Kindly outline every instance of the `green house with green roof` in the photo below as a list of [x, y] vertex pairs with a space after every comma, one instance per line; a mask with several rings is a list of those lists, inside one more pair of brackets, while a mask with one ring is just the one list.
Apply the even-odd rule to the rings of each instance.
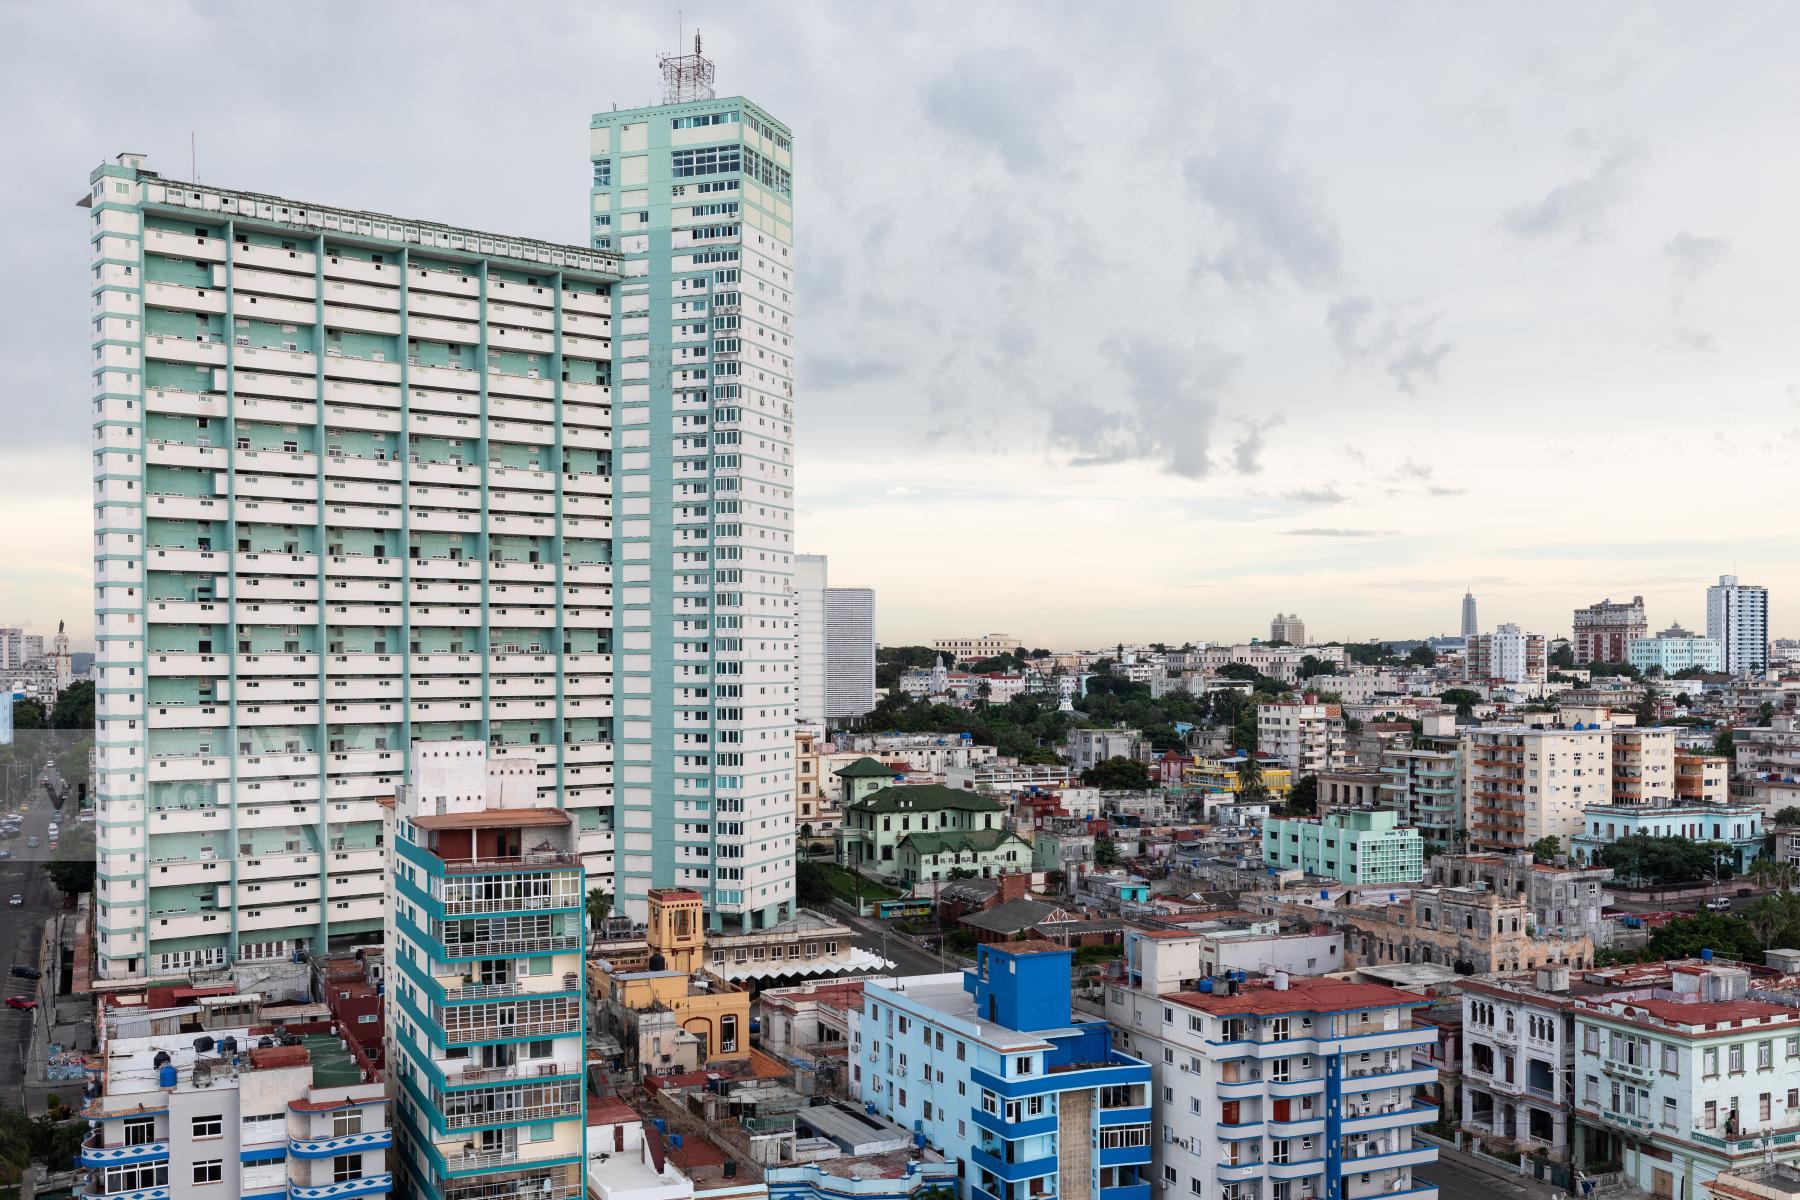
[[846, 810], [852, 805], [866, 798], [875, 792], [894, 785], [900, 776], [894, 769], [871, 757], [865, 756], [834, 772], [834, 777], [840, 781], [839, 807]]
[[838, 862], [842, 866], [909, 882], [945, 878], [958, 867], [986, 876], [1031, 868], [1031, 846], [1005, 828], [1003, 805], [987, 796], [938, 784], [881, 787], [844, 806], [842, 822], [838, 831]]

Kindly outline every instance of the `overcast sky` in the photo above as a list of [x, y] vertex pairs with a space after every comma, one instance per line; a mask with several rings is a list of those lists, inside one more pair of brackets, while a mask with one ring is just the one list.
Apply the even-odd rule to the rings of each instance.
[[[1484, 620], [1566, 633], [1573, 605], [1643, 593], [1653, 626], [1704, 624], [1704, 587], [1723, 571], [1769, 586], [1776, 633], [1800, 633], [1785, 598], [1800, 594], [1794, 535], [1800, 409], [1793, 281], [1800, 244], [1800, 172], [1794, 152], [1800, 25], [1786, 6], [1319, 4], [684, 4], [718, 66], [719, 94], [752, 96], [796, 130], [799, 550], [829, 554], [833, 584], [875, 586], [884, 642], [1007, 630], [1043, 646], [1266, 636], [1270, 614], [1296, 610], [1321, 639], [1455, 632], [1463, 587], [1475, 588]], [[0, 246], [1, 420], [0, 622], [92, 631], [85, 214], [73, 208], [92, 166], [126, 148], [185, 178], [192, 130], [204, 181], [544, 238], [584, 238], [589, 113], [656, 99], [655, 53], [676, 42], [675, 8], [621, 3], [81, 4], [5, 3]]]

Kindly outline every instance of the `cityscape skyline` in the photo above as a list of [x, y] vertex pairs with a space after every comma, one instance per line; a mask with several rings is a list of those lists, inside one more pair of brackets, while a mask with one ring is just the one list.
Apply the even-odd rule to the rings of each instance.
[[[1754, 186], [1699, 190], [1721, 148], [1751, 138], [1792, 99], [1785, 73], [1740, 70], [1722, 87], [1700, 86], [1721, 46], [1777, 57], [1793, 36], [1752, 12], [1729, 22], [1630, 19], [1619, 6], [1584, 11], [1553, 50], [1526, 18], [1387, 16], [1377, 42], [1348, 14], [1328, 14], [1296, 40], [1278, 17], [1161, 9], [1149, 64], [1139, 34], [1069, 8], [1098, 88], [1088, 104], [1053, 35], [1004, 8], [955, 14], [962, 45], [946, 49], [931, 7], [875, 10], [853, 26], [817, 9], [778, 13], [747, 27], [723, 9], [689, 8], [720, 65], [720, 93], [751, 92], [797, 119], [821, 169], [800, 199], [815, 285], [801, 293], [796, 376], [814, 406], [798, 440], [797, 544], [883, 594], [877, 636], [891, 645], [999, 624], [1044, 644], [1254, 635], [1275, 611], [1298, 610], [1326, 638], [1455, 633], [1455, 596], [1472, 584], [1493, 622], [1562, 632], [1570, 609], [1608, 594], [1643, 594], [1656, 622], [1702, 623], [1701, 588], [1730, 572], [1784, 594], [1800, 584], [1775, 527], [1740, 514], [1778, 510], [1795, 441], [1791, 362], [1765, 312], [1730, 298], [1777, 285], [1763, 274], [1785, 257], [1792, 181], [1760, 167]], [[482, 95], [435, 95], [432, 118], [384, 97], [430, 92], [429, 55], [346, 76], [325, 96], [301, 83], [337, 54], [328, 27], [298, 31], [254, 64], [224, 50], [249, 36], [253, 14], [226, 11], [181, 34], [129, 9], [96, 23], [67, 8], [20, 10], [21, 69], [0, 86], [11, 101], [63, 114], [52, 135], [12, 131], [7, 257], [17, 274], [65, 276], [70, 196], [44, 186], [128, 145], [179, 175], [192, 130], [202, 179], [569, 241], [584, 234], [567, 200], [576, 132], [532, 115], [654, 95], [653, 49], [674, 43], [672, 13], [645, 7], [537, 15], [518, 38], [558, 28], [532, 55], [483, 65], [497, 85]], [[16, 409], [0, 466], [15, 486], [0, 611], [40, 632], [66, 617], [78, 647], [90, 644], [85, 556], [68, 551], [88, 522], [78, 387], [64, 365], [79, 351], [81, 296], [62, 290], [5, 300]], [[72, 53], [114, 57], [176, 37], [248, 105], [55, 70]], [[1568, 498], [1642, 489], [1664, 479], [1684, 498], [1650, 520], [1619, 514], [1598, 546]], [[418, 23], [396, 7], [369, 20], [450, 56], [469, 53], [455, 21]], [[516, 167], [469, 172], [464, 130], [505, 126]], [[1109, 611], [1096, 614], [1053, 550], [1068, 545], [1108, 581]], [[960, 164], [936, 180], [939, 219], [897, 199], [932, 161]], [[1119, 317], [1076, 328], [1061, 297], [1083, 288]], [[1172, 107], [1196, 116], [1178, 143], [1132, 133]], [[1555, 438], [1572, 412], [1608, 436], [1565, 454]], [[1434, 162], [1395, 204], [1383, 161]], [[913, 134], [881, 150], [862, 134], [892, 108]], [[1407, 80], [1323, 102], [1345, 73]], [[923, 556], [982, 589], [947, 588], [914, 565]], [[1694, 404], [1734, 411], [1730, 424], [1698, 434]], [[1352, 127], [1380, 122], [1386, 149], [1372, 160]], [[1060, 171], [1123, 188], [1042, 187]], [[1731, 491], [1691, 486], [1715, 468], [1733, 472]], [[298, 136], [331, 128], [364, 131], [355, 144]], [[861, 86], [820, 91], [848, 63]], [[1406, 73], [1428, 45], [1440, 71]], [[1206, 70], [1162, 71], [1164, 60], [1201, 61]], [[778, 49], [794, 71], [761, 69]]]

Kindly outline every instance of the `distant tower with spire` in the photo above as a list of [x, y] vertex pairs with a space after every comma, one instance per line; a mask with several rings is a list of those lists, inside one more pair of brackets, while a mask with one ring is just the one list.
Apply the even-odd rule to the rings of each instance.
[[1466, 591], [1462, 600], [1461, 617], [1461, 630], [1462, 636], [1465, 640], [1479, 633], [1479, 626], [1477, 614], [1477, 602], [1471, 591]]

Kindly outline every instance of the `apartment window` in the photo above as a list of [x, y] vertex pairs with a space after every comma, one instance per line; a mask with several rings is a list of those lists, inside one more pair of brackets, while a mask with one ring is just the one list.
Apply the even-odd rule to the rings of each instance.
[[1773, 1043], [1770, 1039], [1757, 1042], [1757, 1070], [1771, 1070], [1773, 1063]]
[[362, 1132], [362, 1111], [359, 1107], [333, 1113], [333, 1137], [342, 1137]]
[[1679, 1078], [1679, 1052], [1674, 1046], [1664, 1045], [1662, 1049], [1662, 1073]]
[[1728, 1055], [1728, 1073], [1734, 1075], [1743, 1073], [1745, 1069], [1744, 1062], [1744, 1046], [1740, 1044], [1729, 1046]]
[[196, 1161], [192, 1166], [192, 1181], [195, 1185], [221, 1182], [223, 1175], [223, 1162], [219, 1159]]
[[1759, 1094], [1759, 1120], [1766, 1123], [1771, 1120], [1772, 1108], [1772, 1094], [1767, 1092]]
[[1716, 1078], [1719, 1074], [1719, 1061], [1717, 1048], [1708, 1048], [1703, 1051], [1703, 1076], [1707, 1078]]
[[1676, 1100], [1672, 1097], [1665, 1097], [1663, 1102], [1662, 1119], [1663, 1128], [1673, 1129], [1677, 1127], [1677, 1107]]
[[206, 1116], [192, 1118], [192, 1135], [194, 1139], [217, 1137], [222, 1136], [222, 1117], [218, 1115]]
[[1704, 1105], [1702, 1126], [1707, 1129], [1713, 1129], [1717, 1127], [1717, 1102], [1709, 1099]]
[[361, 1179], [363, 1175], [362, 1162], [364, 1157], [360, 1154], [334, 1156], [333, 1161], [333, 1181], [339, 1183]]

